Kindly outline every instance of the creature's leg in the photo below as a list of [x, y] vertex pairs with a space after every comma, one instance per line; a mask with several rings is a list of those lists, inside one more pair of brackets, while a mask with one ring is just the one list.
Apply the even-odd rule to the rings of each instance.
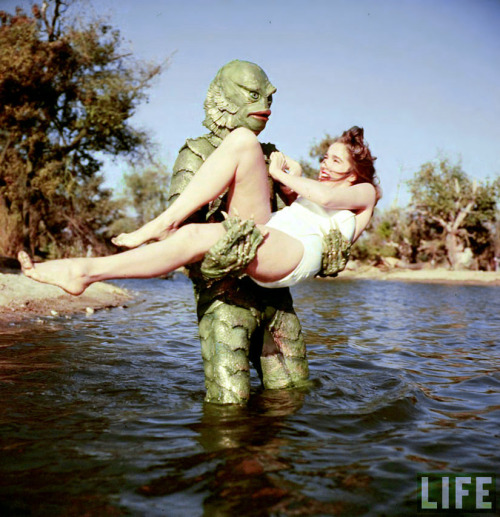
[[306, 348], [301, 330], [300, 323], [293, 309], [286, 310], [278, 310], [267, 324], [264, 333], [264, 341], [261, 359], [262, 374], [264, 387], [268, 389], [278, 389], [304, 386], [309, 376], [308, 364], [306, 354]]
[[[248, 278], [237, 280], [229, 278], [219, 288], [215, 285], [213, 290], [198, 292], [198, 312], [202, 353], [204, 363], [207, 393], [206, 400], [215, 403], [245, 403], [250, 391], [249, 360], [255, 365], [265, 388], [272, 389], [294, 388], [307, 385], [308, 369], [305, 345], [299, 321], [293, 309], [293, 301], [288, 289], [265, 289], [258, 286]], [[240, 292], [246, 294], [237, 302]], [[228, 297], [225, 292], [233, 294]]]
[[91, 284], [98, 281], [120, 278], [150, 278], [162, 275], [172, 271], [181, 266], [200, 260], [207, 251], [225, 232], [221, 223], [197, 225], [193, 224], [183, 227], [171, 235], [168, 239], [118, 254], [105, 257], [85, 258], [74, 258], [49, 261], [42, 263], [34, 264], [25, 252], [20, 252], [18, 257], [25, 275], [37, 281], [55, 285], [74, 295], [80, 294]]
[[[269, 308], [275, 314], [267, 324], [259, 323], [256, 312], [216, 299], [202, 315], [199, 323], [201, 347], [205, 373], [206, 401], [221, 404], [246, 403], [249, 397], [250, 389], [249, 356], [252, 356], [252, 344], [258, 348], [251, 361], [255, 362], [265, 389], [281, 389], [305, 386], [309, 376], [309, 372], [305, 345], [298, 318], [293, 311]], [[260, 352], [260, 367], [258, 366]]]
[[252, 218], [258, 223], [266, 223], [270, 216], [270, 194], [266, 164], [260, 144], [252, 132], [242, 127], [231, 132], [207, 159], [181, 194], [169, 208], [155, 219], [136, 231], [128, 234], [122, 234], [112, 240], [115, 244], [128, 247], [135, 247], [149, 240], [165, 238], [165, 229], [177, 227], [191, 214], [217, 197], [228, 188], [228, 210], [231, 216], [235, 211], [243, 220]]
[[202, 316], [199, 323], [201, 346], [205, 373], [206, 401], [221, 404], [247, 403], [250, 393], [250, 376], [248, 355], [250, 346], [250, 339], [257, 326], [256, 318], [248, 309], [231, 305], [220, 300], [214, 300]]

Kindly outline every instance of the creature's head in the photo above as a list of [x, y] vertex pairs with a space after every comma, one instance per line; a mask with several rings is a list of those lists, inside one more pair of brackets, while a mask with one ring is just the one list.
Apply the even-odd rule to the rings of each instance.
[[258, 65], [245, 61], [235, 60], [228, 63], [221, 68], [210, 85], [205, 102], [206, 117], [203, 124], [211, 131], [222, 138], [233, 129], [240, 127], [245, 127], [258, 134], [264, 129], [271, 113], [270, 108], [272, 101], [272, 95], [276, 92], [276, 88], [271, 84], [266, 74]]

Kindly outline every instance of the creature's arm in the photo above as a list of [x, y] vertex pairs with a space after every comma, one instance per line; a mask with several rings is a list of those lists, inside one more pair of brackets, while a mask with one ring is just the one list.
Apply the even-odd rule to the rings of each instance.
[[[269, 176], [270, 195], [271, 211], [275, 212], [290, 204], [294, 200], [286, 193], [287, 187], [277, 181], [273, 180], [273, 178]], [[261, 146], [268, 168], [270, 163], [270, 158], [273, 153], [278, 151], [275, 145], [271, 143], [261, 143]]]
[[190, 182], [193, 177], [203, 163], [203, 158], [194, 152], [186, 145], [181, 150], [174, 164], [168, 199], [168, 205], [171, 206]]

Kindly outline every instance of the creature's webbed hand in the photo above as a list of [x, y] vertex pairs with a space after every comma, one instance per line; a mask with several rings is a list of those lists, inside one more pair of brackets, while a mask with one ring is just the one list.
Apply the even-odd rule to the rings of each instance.
[[322, 267], [318, 275], [321, 277], [334, 277], [338, 275], [338, 273], [344, 270], [350, 255], [351, 243], [345, 239], [341, 232], [337, 228], [332, 228], [329, 233], [324, 236], [323, 242]]
[[238, 217], [230, 217], [223, 224], [226, 230], [226, 234], [206, 253], [201, 265], [201, 271], [204, 277], [211, 279], [219, 279], [227, 275], [241, 277], [246, 268], [255, 257], [258, 247], [264, 239], [263, 235], [252, 220], [241, 221]]

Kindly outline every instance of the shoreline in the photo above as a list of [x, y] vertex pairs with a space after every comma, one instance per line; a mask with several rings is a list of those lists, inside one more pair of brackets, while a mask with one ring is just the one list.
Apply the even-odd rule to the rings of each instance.
[[37, 282], [17, 272], [0, 273], [0, 324], [8, 324], [37, 318], [41, 322], [43, 317], [51, 317], [66, 316], [78, 314], [92, 315], [95, 311], [115, 307], [122, 307], [133, 298], [132, 294], [125, 290], [104, 282], [98, 282], [89, 286], [82, 295], [74, 296], [66, 293], [58, 287]]
[[500, 286], [500, 271], [495, 272], [491, 271], [472, 271], [468, 270], [458, 271], [453, 271], [443, 268], [428, 268], [416, 269], [394, 268], [379, 268], [371, 266], [357, 266], [348, 264], [348, 268], [338, 275], [337, 280], [353, 280], [362, 279], [386, 281], [398, 281], [418, 283], [432, 283], [460, 285]]
[[[0, 323], [8, 324], [26, 320], [47, 317], [68, 316], [78, 314], [90, 315], [99, 310], [117, 307], [124, 307], [133, 297], [132, 293], [105, 282], [98, 282], [92, 285], [80, 296], [69, 295], [57, 287], [40, 283], [28, 278], [16, 271], [0, 273]], [[418, 283], [433, 283], [459, 285], [500, 286], [500, 272], [470, 271], [452, 271], [442, 268], [429, 269], [378, 268], [371, 266], [359, 266], [354, 263], [350, 265], [334, 279], [323, 279], [323, 281], [342, 281], [361, 280], [394, 281]]]

